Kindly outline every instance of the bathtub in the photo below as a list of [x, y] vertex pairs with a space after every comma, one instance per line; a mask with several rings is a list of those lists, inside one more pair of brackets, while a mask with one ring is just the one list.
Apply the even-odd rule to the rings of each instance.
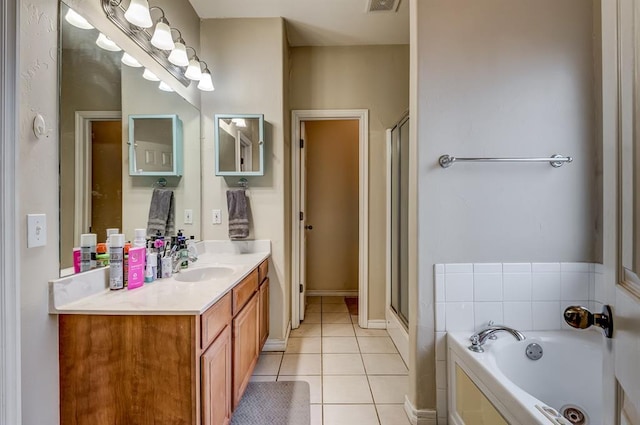
[[[484, 345], [485, 353], [476, 353], [468, 350], [470, 333], [451, 333], [447, 334], [448, 352], [448, 415], [450, 424], [458, 425], [495, 424], [500, 423], [529, 425], [534, 424], [566, 424], [581, 423], [593, 425], [602, 425], [602, 349], [601, 334], [591, 331], [559, 331], [537, 332], [525, 332], [526, 340], [518, 342], [508, 333], [497, 333], [498, 340], [488, 340]], [[533, 343], [537, 344], [544, 350], [539, 360], [530, 360], [524, 351]], [[563, 419], [552, 420], [554, 410], [563, 413], [572, 418], [574, 422]], [[504, 422], [494, 413], [479, 413], [481, 404], [489, 409], [495, 407]], [[468, 395], [468, 391], [474, 392], [473, 386], [480, 391], [475, 395]], [[467, 377], [473, 385], [467, 384]], [[481, 403], [485, 397], [488, 402]]]

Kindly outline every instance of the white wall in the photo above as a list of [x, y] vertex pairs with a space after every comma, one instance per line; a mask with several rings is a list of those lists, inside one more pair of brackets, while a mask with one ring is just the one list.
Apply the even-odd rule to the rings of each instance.
[[[209, 65], [212, 72], [215, 91], [202, 94], [203, 140], [202, 159], [202, 204], [204, 220], [202, 230], [204, 239], [228, 239], [228, 221], [226, 191], [229, 186], [236, 187], [237, 179], [216, 177], [214, 162], [214, 114], [219, 113], [264, 113], [265, 125], [265, 175], [261, 177], [250, 177], [248, 194], [252, 217], [250, 238], [272, 240], [272, 255], [269, 274], [271, 295], [270, 338], [281, 339], [285, 337], [290, 317], [290, 264], [288, 215], [290, 210], [287, 204], [289, 187], [287, 181], [289, 149], [286, 122], [284, 115], [284, 68], [287, 52], [282, 42], [285, 38], [284, 25], [281, 18], [259, 19], [215, 19], [202, 21], [201, 30], [202, 55], [211, 58]], [[212, 209], [222, 209], [222, 225], [213, 225], [210, 218]]]
[[[592, 3], [581, 0], [530, 0], [515, 2], [507, 0], [452, 0], [446, 1], [413, 1], [414, 20], [413, 83], [415, 94], [410, 105], [414, 122], [412, 141], [417, 160], [414, 177], [417, 183], [417, 255], [412, 260], [415, 276], [412, 283], [410, 339], [416, 353], [411, 363], [411, 399], [418, 408], [434, 408], [434, 292], [433, 265], [437, 263], [547, 261], [590, 262], [594, 260], [595, 222], [595, 125], [592, 16]], [[443, 153], [458, 156], [547, 156], [557, 153], [573, 156], [574, 162], [557, 170], [546, 164], [458, 164], [444, 171], [436, 163]]]

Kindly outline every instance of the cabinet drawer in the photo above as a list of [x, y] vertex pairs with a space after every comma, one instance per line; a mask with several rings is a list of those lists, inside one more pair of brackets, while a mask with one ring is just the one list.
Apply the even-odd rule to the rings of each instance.
[[231, 294], [227, 293], [201, 316], [201, 348], [206, 348], [224, 328], [231, 320]]
[[259, 278], [259, 282], [262, 283], [265, 279], [267, 277], [269, 268], [268, 264], [268, 260], [269, 259], [265, 260], [260, 264], [258, 268]]
[[233, 296], [233, 314], [234, 316], [238, 313], [251, 297], [258, 288], [258, 270], [254, 269], [243, 281], [233, 288], [232, 292]]

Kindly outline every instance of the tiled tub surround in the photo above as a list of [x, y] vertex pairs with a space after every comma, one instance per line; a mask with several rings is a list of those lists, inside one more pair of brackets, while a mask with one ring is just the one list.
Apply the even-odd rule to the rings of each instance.
[[456, 263], [452, 264], [435, 264], [434, 269], [435, 275], [436, 373], [438, 425], [447, 424], [446, 332], [453, 331], [473, 332], [486, 326], [490, 320], [522, 331], [571, 329], [562, 319], [563, 310], [570, 305], [582, 305], [598, 312], [602, 309], [604, 295], [603, 272], [601, 264], [582, 263]]

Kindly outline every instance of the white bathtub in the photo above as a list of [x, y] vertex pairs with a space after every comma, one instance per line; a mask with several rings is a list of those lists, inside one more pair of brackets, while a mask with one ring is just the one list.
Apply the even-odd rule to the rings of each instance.
[[[558, 411], [567, 406], [576, 406], [587, 414], [589, 425], [602, 425], [602, 349], [601, 334], [591, 331], [562, 331], [534, 332], [525, 332], [526, 340], [518, 342], [509, 334], [502, 332], [497, 334], [498, 340], [488, 340], [484, 345], [485, 353], [476, 353], [468, 350], [470, 333], [448, 333], [449, 423], [459, 425], [464, 423], [456, 411], [455, 366], [459, 366], [494, 406], [509, 424], [554, 424], [536, 406], [549, 406]], [[525, 353], [526, 347], [532, 343], [538, 343], [543, 348], [543, 356], [538, 360], [530, 360]]]

